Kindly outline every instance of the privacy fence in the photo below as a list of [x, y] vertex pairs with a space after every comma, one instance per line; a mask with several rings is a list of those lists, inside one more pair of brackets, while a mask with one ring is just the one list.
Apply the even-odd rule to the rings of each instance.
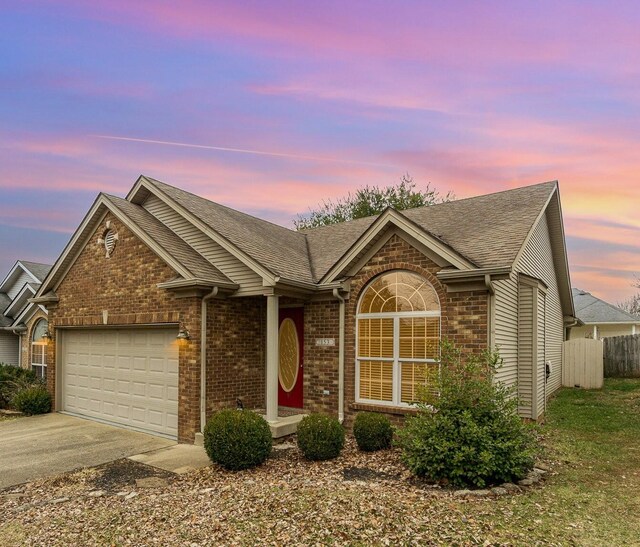
[[563, 356], [562, 385], [568, 387], [576, 387], [588, 389], [597, 389], [603, 387], [603, 341], [583, 338], [565, 341], [563, 345]]
[[640, 377], [640, 334], [632, 335], [604, 338], [604, 373], [605, 377], [617, 377], [621, 378]]

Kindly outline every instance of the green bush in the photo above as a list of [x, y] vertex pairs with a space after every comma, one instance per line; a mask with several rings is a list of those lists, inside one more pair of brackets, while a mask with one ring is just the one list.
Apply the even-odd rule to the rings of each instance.
[[17, 392], [39, 382], [35, 373], [31, 370], [11, 365], [0, 363], [0, 408], [8, 408], [11, 404], [11, 402]]
[[436, 480], [445, 480], [455, 486], [473, 486], [480, 487], [521, 478], [533, 466], [535, 454], [535, 438], [532, 428], [523, 422], [517, 413], [517, 399], [513, 390], [494, 380], [495, 372], [502, 362], [497, 352], [486, 350], [481, 356], [473, 355], [463, 358], [461, 352], [448, 342], [443, 342], [441, 353], [441, 369], [436, 384], [436, 390], [421, 392], [418, 415], [408, 419], [404, 428], [398, 434], [404, 462], [414, 474]]
[[272, 448], [272, 437], [270, 429], [264, 418], [254, 412], [244, 410], [228, 409], [217, 412], [209, 419], [204, 431], [204, 444], [206, 452], [211, 460], [229, 470], [241, 470], [259, 465], [265, 461], [271, 452]]
[[15, 394], [11, 402], [12, 406], [17, 410], [27, 415], [31, 415], [42, 414], [50, 412], [52, 403], [51, 395], [43, 385], [36, 384], [22, 389]]
[[310, 414], [302, 419], [297, 428], [297, 442], [300, 449], [306, 458], [310, 460], [327, 460], [337, 457], [344, 445], [345, 437], [344, 429], [337, 419], [323, 414]]
[[382, 414], [369, 412], [362, 412], [357, 414], [354, 422], [353, 433], [360, 450], [370, 452], [390, 448], [393, 436], [393, 428], [389, 419]]

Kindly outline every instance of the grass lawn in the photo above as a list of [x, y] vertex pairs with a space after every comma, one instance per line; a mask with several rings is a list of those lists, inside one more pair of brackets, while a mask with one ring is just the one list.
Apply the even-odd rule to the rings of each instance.
[[[12, 489], [10, 497], [0, 497], [0, 545], [317, 545], [640, 545], [640, 380], [607, 380], [603, 391], [561, 390], [549, 404], [547, 424], [541, 428], [545, 450], [544, 460], [553, 468], [542, 484], [519, 494], [492, 499], [459, 499], [450, 492], [411, 481], [399, 463], [397, 451], [362, 455], [351, 444], [336, 461], [311, 463], [302, 460], [296, 449], [284, 450], [256, 469], [233, 474], [212, 467], [169, 480], [166, 486], [153, 489], [138, 489], [112, 470], [90, 469]], [[87, 496], [98, 488], [105, 491], [98, 497]]]

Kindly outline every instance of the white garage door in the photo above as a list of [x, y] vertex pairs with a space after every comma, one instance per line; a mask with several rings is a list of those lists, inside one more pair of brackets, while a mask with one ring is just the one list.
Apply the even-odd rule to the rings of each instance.
[[176, 331], [172, 329], [103, 329], [99, 330], [69, 330], [64, 333], [62, 344], [63, 361], [62, 365], [63, 379], [62, 391], [63, 411], [166, 436], [177, 437], [178, 409], [178, 350], [176, 342]]

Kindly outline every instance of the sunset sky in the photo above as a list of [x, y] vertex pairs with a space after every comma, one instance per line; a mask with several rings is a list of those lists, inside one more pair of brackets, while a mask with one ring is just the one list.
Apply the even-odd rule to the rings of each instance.
[[141, 172], [234, 208], [286, 225], [298, 214], [330, 197], [338, 197], [365, 184], [388, 185], [410, 172], [416, 182], [464, 197], [555, 179], [559, 180], [573, 285], [615, 303], [632, 295], [634, 273], [640, 274], [640, 1], [381, 2], [207, 1], [11, 2], [0, 0], [0, 278], [18, 258], [53, 263], [100, 190], [123, 197]]

